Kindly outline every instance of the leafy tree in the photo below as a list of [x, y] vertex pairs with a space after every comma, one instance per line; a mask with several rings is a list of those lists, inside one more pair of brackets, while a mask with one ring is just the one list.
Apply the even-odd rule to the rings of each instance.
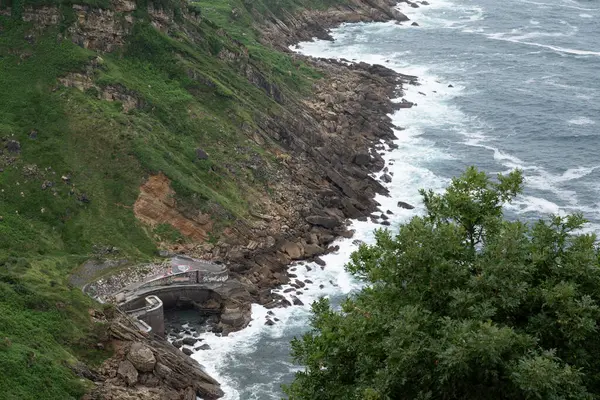
[[386, 230], [377, 230], [375, 246], [363, 245], [352, 257], [347, 269], [368, 283], [367, 287], [343, 303], [340, 311], [333, 310], [325, 298], [313, 304], [312, 330], [292, 343], [293, 357], [306, 367], [285, 390], [291, 399], [362, 399], [373, 400], [396, 399], [590, 399], [600, 395], [600, 336], [598, 330], [600, 287], [599, 253], [595, 235], [576, 233], [585, 222], [581, 215], [553, 218], [530, 225], [503, 219], [502, 205], [512, 200], [522, 189], [522, 174], [516, 171], [495, 180], [471, 167], [442, 194], [422, 191], [426, 212], [400, 227], [396, 236]]

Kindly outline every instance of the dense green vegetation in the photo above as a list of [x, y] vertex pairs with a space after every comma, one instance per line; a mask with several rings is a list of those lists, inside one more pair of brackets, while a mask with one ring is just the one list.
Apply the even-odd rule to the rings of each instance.
[[[169, 36], [151, 27], [146, 10], [148, 0], [139, 0], [135, 26], [124, 47], [103, 55], [71, 43], [66, 27], [74, 21], [71, 3], [110, 9], [109, 0], [14, 0], [1, 3], [0, 8], [12, 7], [11, 16], [0, 16], [0, 241], [0, 397], [13, 400], [79, 398], [87, 385], [68, 368], [79, 360], [91, 364], [99, 362], [110, 353], [95, 345], [103, 338], [104, 326], [91, 320], [90, 311], [99, 307], [69, 283], [69, 274], [86, 260], [112, 248], [109, 256], [144, 262], [155, 255], [157, 242], [181, 242], [187, 240], [167, 224], [150, 229], [137, 221], [131, 209], [147, 176], [160, 172], [169, 178], [179, 206], [184, 210], [209, 212], [216, 225], [209, 239], [216, 242], [222, 229], [237, 220], [246, 219], [252, 198], [269, 194], [269, 171], [276, 167], [276, 160], [267, 149], [274, 143], [257, 143], [253, 138], [256, 116], [282, 113], [282, 101], [250, 81], [245, 72], [249, 68], [289, 102], [308, 92], [318, 74], [307, 66], [260, 44], [254, 22], [269, 6], [277, 13], [310, 4], [294, 0], [281, 3], [203, 2], [190, 4], [169, 0], [154, 1], [154, 6], [173, 11], [180, 29], [172, 30]], [[61, 24], [43, 31], [20, 20], [24, 8], [58, 4], [63, 15]], [[71, 73], [87, 74], [92, 84], [82, 90], [61, 85], [58, 81]], [[123, 102], [103, 100], [103, 92], [114, 90], [134, 100], [134, 107], [125, 109]], [[195, 24], [181, 16], [186, 12], [203, 13], [201, 21]], [[209, 154], [207, 159], [197, 158], [197, 147]]]
[[597, 322], [600, 317], [600, 255], [594, 235], [576, 233], [585, 221], [579, 214], [530, 224], [502, 219], [502, 205], [521, 191], [522, 177], [518, 171], [493, 181], [486, 175], [471, 168], [461, 177], [454, 180], [444, 194], [422, 192], [427, 212], [402, 226], [398, 232], [378, 231], [376, 245], [363, 245], [352, 257], [348, 270], [368, 283], [367, 287], [344, 303], [340, 311], [334, 311], [325, 299], [313, 304], [312, 332], [293, 342], [294, 357], [307, 367], [286, 390], [292, 399], [592, 399], [600, 395], [600, 361], [597, 355], [600, 344]]

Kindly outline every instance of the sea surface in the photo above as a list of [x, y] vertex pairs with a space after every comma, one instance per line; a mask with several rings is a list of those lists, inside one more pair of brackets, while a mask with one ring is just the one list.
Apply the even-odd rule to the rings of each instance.
[[[590, 220], [585, 231], [600, 232], [600, 4], [597, 0], [548, 0], [536, 1], [514, 0], [427, 0], [432, 4], [415, 9], [402, 4], [399, 9], [420, 25], [387, 23], [347, 24], [333, 31], [334, 42], [320, 41], [300, 44], [295, 50], [308, 55], [382, 64], [403, 73], [419, 76], [421, 85], [406, 87], [405, 98], [419, 105], [393, 114], [394, 123], [406, 129], [397, 132], [399, 147], [386, 155], [394, 179], [390, 185], [391, 198], [378, 197], [383, 209], [394, 211], [392, 229], [423, 210], [418, 191], [422, 187], [441, 190], [470, 164], [490, 173], [507, 172], [515, 168], [522, 169], [526, 178], [526, 190], [507, 211], [511, 218], [530, 220], [555, 214], [582, 212]], [[372, 243], [375, 225], [367, 222], [353, 222], [356, 234], [353, 239], [339, 241], [340, 251], [323, 257], [328, 265], [323, 269], [313, 264], [296, 264], [290, 268], [300, 277], [313, 281], [299, 297], [306, 305], [273, 311], [279, 320], [274, 326], [264, 326], [267, 310], [257, 305], [253, 306], [253, 321], [248, 328], [224, 338], [206, 334], [203, 340], [213, 348], [193, 355], [223, 386], [228, 400], [282, 399], [281, 384], [290, 382], [299, 368], [290, 357], [290, 340], [308, 330], [310, 302], [321, 296], [329, 296], [335, 304], [362, 285], [344, 271], [344, 265], [355, 248], [354, 239]], [[416, 205], [412, 211], [400, 209], [395, 204], [400, 200]]]

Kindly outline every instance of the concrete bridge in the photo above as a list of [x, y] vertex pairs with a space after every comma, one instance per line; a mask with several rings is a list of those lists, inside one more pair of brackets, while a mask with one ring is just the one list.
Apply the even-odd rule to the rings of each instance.
[[150, 331], [159, 336], [164, 337], [164, 320], [163, 309], [174, 307], [182, 303], [191, 304], [201, 312], [220, 314], [222, 323], [234, 327], [247, 323], [247, 315], [243, 311], [243, 307], [236, 307], [237, 299], [247, 298], [248, 293], [241, 283], [235, 280], [229, 280], [227, 269], [224, 265], [206, 262], [183, 256], [176, 256], [171, 260], [170, 268], [161, 274], [149, 277], [143, 281], [127, 286], [116, 294], [117, 305], [122, 308], [125, 312], [139, 320], [140, 329]]

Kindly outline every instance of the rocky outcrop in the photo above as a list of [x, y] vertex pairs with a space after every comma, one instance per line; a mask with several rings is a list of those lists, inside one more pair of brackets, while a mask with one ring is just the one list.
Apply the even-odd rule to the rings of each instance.
[[218, 382], [208, 375], [197, 362], [184, 354], [173, 346], [163, 341], [155, 340], [139, 331], [132, 320], [119, 313], [109, 326], [110, 341], [107, 345], [111, 346], [114, 351], [114, 355], [103, 363], [96, 373], [92, 374], [95, 381], [95, 388], [89, 393], [84, 396], [83, 400], [94, 400], [98, 399], [109, 400], [195, 400], [197, 396], [210, 400], [216, 399], [223, 396], [223, 392], [220, 388]]
[[[132, 0], [111, 0], [110, 7], [103, 8], [81, 4], [72, 4], [71, 8], [75, 16], [74, 21], [66, 20], [65, 14], [58, 6], [25, 7], [22, 13], [22, 19], [27, 22], [32, 22], [35, 28], [40, 30], [63, 23], [68, 22], [66, 33], [71, 40], [85, 48], [105, 52], [111, 52], [125, 44], [127, 36], [131, 33], [136, 20], [137, 2]], [[178, 27], [173, 9], [166, 10], [154, 6], [152, 2], [148, 2], [145, 10], [153, 26], [163, 32], [167, 32]], [[182, 2], [180, 8], [181, 12], [179, 16], [184, 20], [191, 21], [196, 23], [200, 22], [200, 16], [188, 10], [186, 4]], [[10, 15], [10, 9], [1, 10], [2, 14]]]
[[286, 13], [284, 18], [277, 18], [272, 15], [267, 15], [263, 20], [262, 30], [263, 34], [262, 39], [265, 42], [287, 52], [289, 46], [302, 41], [309, 41], [315, 38], [330, 40], [329, 29], [346, 22], [381, 22], [393, 20], [400, 22], [409, 21], [408, 17], [393, 7], [400, 1], [394, 0], [351, 0], [344, 4], [321, 10], [302, 10], [294, 14]]

